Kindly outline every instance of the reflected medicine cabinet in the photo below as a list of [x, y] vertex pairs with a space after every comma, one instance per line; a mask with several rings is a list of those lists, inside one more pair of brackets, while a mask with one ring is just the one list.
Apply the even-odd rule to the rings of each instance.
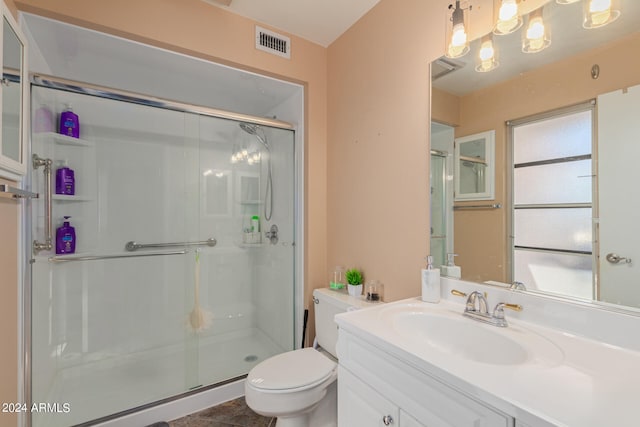
[[495, 198], [495, 130], [484, 132], [455, 139], [454, 155], [455, 167], [455, 201], [484, 200], [491, 200]]
[[0, 83], [0, 96], [1, 104], [0, 126], [2, 130], [0, 142], [0, 176], [15, 180], [19, 180], [21, 176], [25, 175], [27, 167], [26, 127], [28, 91], [28, 86], [25, 78], [26, 72], [26, 39], [19, 29], [16, 21], [3, 1], [0, 6], [3, 18], [3, 30], [1, 34], [2, 49], [1, 62], [3, 73]]

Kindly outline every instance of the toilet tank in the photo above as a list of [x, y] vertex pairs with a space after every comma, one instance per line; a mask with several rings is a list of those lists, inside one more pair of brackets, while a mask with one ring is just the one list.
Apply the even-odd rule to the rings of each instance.
[[371, 306], [376, 303], [366, 301], [363, 297], [353, 297], [349, 296], [346, 290], [335, 290], [327, 288], [320, 288], [313, 291], [315, 311], [315, 317], [316, 337], [319, 345], [324, 349], [337, 358], [336, 351], [336, 345], [338, 338], [338, 328], [334, 318], [336, 314]]

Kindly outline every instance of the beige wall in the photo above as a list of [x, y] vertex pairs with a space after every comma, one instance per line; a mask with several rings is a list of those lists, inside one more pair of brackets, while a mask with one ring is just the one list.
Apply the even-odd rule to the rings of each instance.
[[[18, 266], [18, 221], [20, 202], [0, 196], [0, 242], [4, 242], [0, 246], [0, 331], [0, 403], [17, 402], [18, 398]], [[16, 426], [17, 418], [15, 414], [0, 412], [0, 427]], [[15, 186], [15, 182], [0, 179], [0, 183]]]
[[[506, 202], [505, 173], [506, 155], [505, 151], [506, 137], [505, 121], [520, 118], [593, 99], [600, 94], [640, 83], [640, 57], [629, 52], [640, 52], [640, 32], [624, 39], [550, 65], [535, 71], [523, 74], [514, 79], [460, 98], [460, 120], [455, 131], [456, 138], [491, 129], [496, 129], [496, 202], [502, 203]], [[463, 278], [476, 281], [493, 280], [506, 280], [507, 272], [506, 260], [507, 250], [506, 209], [485, 211], [456, 211], [454, 221], [455, 226], [454, 247], [459, 256], [455, 262], [462, 266]], [[590, 70], [593, 64], [599, 64], [601, 73], [597, 81], [591, 78]]]
[[328, 212], [328, 261], [327, 276], [334, 265], [354, 266], [364, 269], [365, 280], [377, 279], [385, 284], [385, 300], [394, 300], [420, 294], [420, 270], [429, 251], [429, 165], [429, 63], [443, 53], [446, 1], [400, 0], [383, 0], [329, 47], [328, 68], [328, 155], [327, 166]]

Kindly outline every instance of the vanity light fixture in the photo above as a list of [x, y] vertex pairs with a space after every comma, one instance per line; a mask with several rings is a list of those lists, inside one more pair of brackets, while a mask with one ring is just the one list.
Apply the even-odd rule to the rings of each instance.
[[522, 18], [519, 12], [519, 6], [518, 4], [519, 0], [494, 0], [494, 17], [495, 25], [492, 32], [497, 35], [504, 35], [512, 33], [522, 26]]
[[499, 64], [497, 60], [495, 48], [492, 34], [488, 34], [482, 38], [479, 53], [477, 57], [477, 64], [475, 70], [479, 72], [488, 72], [498, 67]]
[[522, 51], [526, 53], [536, 53], [541, 51], [548, 47], [551, 43], [551, 41], [548, 27], [544, 24], [543, 9], [542, 7], [529, 13], [528, 22], [525, 31], [523, 32]]
[[621, 14], [617, 0], [587, 0], [584, 5], [584, 16], [583, 27], [587, 29], [592, 29], [604, 26], [616, 20]]
[[[460, 4], [460, 0], [456, 0], [455, 7], [453, 4], [449, 5], [449, 10], [453, 9], [450, 20], [452, 25], [447, 25], [447, 31], [448, 33], [446, 39], [447, 42], [445, 55], [449, 58], [458, 58], [464, 56], [469, 50], [468, 29], [468, 25], [467, 21], [468, 13], [466, 17], [463, 9]], [[469, 6], [469, 10], [471, 10], [471, 6]]]

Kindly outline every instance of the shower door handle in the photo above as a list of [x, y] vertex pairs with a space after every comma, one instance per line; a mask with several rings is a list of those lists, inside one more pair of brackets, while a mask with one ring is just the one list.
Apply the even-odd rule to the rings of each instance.
[[629, 264], [633, 261], [632, 260], [628, 258], [617, 255], [619, 254], [614, 253], [610, 253], [606, 255], [606, 259], [609, 263], [614, 264], [618, 264], [622, 262]]
[[43, 242], [33, 241], [33, 253], [36, 254], [44, 250], [48, 251], [52, 249], [52, 198], [51, 173], [52, 159], [40, 158], [37, 154], [33, 154], [32, 158], [32, 162], [34, 170], [37, 169], [41, 166], [43, 166], [44, 181], [44, 197], [45, 231], [45, 241]]

